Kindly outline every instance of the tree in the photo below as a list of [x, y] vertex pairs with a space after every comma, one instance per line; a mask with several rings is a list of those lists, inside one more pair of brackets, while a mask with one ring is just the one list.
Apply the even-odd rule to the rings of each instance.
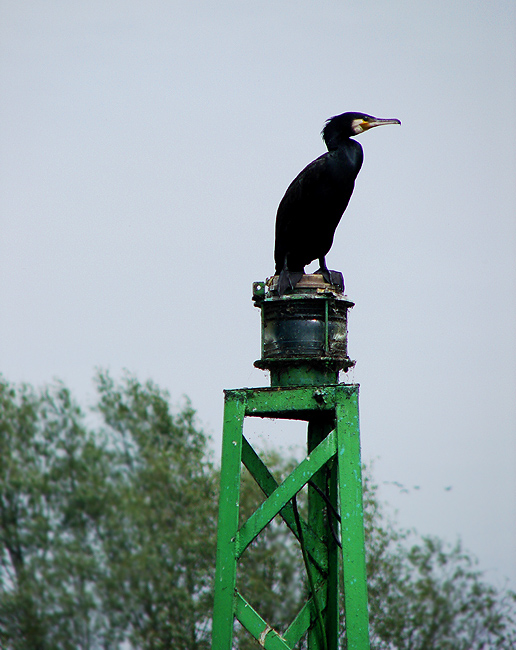
[[98, 373], [99, 400], [97, 412], [101, 419], [96, 431], [86, 431], [83, 414], [61, 384], [38, 393], [26, 386], [14, 387], [2, 380], [0, 389], [0, 646], [8, 650], [72, 650], [120, 647], [122, 641], [130, 641], [134, 648], [196, 650], [208, 648], [216, 519], [216, 473], [207, 456], [207, 439], [195, 424], [195, 414], [188, 402], [176, 416], [171, 414], [168, 396], [149, 381], [145, 386], [128, 376], [117, 385], [106, 373]]
[[0, 387], [0, 639], [2, 648], [43, 650], [47, 648], [84, 649], [102, 645], [109, 648], [109, 634], [105, 634], [104, 618], [94, 586], [98, 576], [98, 564], [95, 559], [98, 547], [94, 532], [94, 518], [103, 498], [103, 476], [108, 472], [107, 459], [82, 425], [80, 411], [72, 402], [68, 390], [61, 385], [37, 395], [28, 385], [16, 389], [2, 381]]
[[102, 539], [106, 565], [103, 596], [115, 627], [127, 630], [129, 639], [135, 648], [187, 650], [200, 650], [209, 647], [210, 619], [217, 504], [217, 476], [207, 456], [207, 438], [195, 425], [195, 414], [188, 401], [177, 416], [171, 415], [168, 395], [150, 382], [143, 385], [130, 376], [117, 386], [108, 374], [100, 373], [97, 382], [100, 398], [98, 409], [105, 423], [105, 434], [116, 450], [116, 498], [102, 520]]
[[[61, 383], [41, 391], [0, 380], [0, 647], [4, 650], [126, 650], [204, 650], [209, 648], [212, 584], [214, 572], [218, 471], [210, 459], [208, 438], [198, 426], [194, 411], [188, 401], [174, 414], [168, 394], [151, 382], [143, 383], [128, 375], [118, 382], [102, 371], [96, 378], [99, 397], [93, 420], [87, 419]], [[514, 593], [486, 584], [469, 554], [436, 538], [423, 538], [398, 528], [379, 502], [377, 488], [365, 471], [364, 496], [372, 646], [373, 650], [467, 650], [508, 649], [516, 647], [516, 605]], [[306, 593], [303, 564], [297, 543], [278, 517], [243, 555], [238, 584], [269, 622], [281, 630], [291, 621]], [[244, 470], [240, 503], [247, 514], [264, 498], [253, 480]], [[294, 461], [269, 452], [266, 461], [279, 481], [289, 472]], [[242, 630], [237, 630], [235, 648], [246, 650], [261, 647]]]
[[377, 486], [373, 484], [370, 474], [366, 470], [364, 496], [367, 565], [370, 614], [371, 644], [372, 650], [424, 650], [436, 648], [440, 650], [509, 650], [516, 647], [516, 594], [509, 590], [498, 590], [484, 581], [475, 559], [463, 550], [461, 544], [450, 545], [435, 537], [420, 537], [414, 531], [400, 530], [386, 512], [378, 498]]

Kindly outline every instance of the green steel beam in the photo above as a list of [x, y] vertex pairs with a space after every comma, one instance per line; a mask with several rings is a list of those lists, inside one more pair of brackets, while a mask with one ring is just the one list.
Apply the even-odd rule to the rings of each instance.
[[[339, 530], [338, 523], [331, 509], [327, 509], [328, 525], [330, 528], [330, 534], [328, 540], [328, 571], [327, 594], [328, 605], [327, 614], [327, 625], [328, 645], [329, 649], [338, 648], [338, 641], [340, 628], [339, 567], [340, 550], [336, 541], [331, 533], [331, 527], [335, 533]], [[338, 510], [338, 461], [334, 458], [331, 463], [329, 469], [328, 492], [329, 499], [336, 513]]]
[[299, 387], [233, 389], [224, 391], [227, 400], [236, 400], [245, 404], [245, 417], [268, 417], [292, 419], [297, 419], [296, 414], [300, 415], [300, 419], [308, 420], [313, 414], [322, 411], [330, 411], [334, 409], [337, 401], [353, 394], [358, 394], [358, 386], [353, 384], [343, 384], [339, 385]]
[[370, 646], [368, 620], [366, 567], [364, 545], [363, 509], [359, 429], [358, 390], [351, 394], [345, 395], [343, 400], [336, 404], [336, 425], [338, 444], [339, 495], [340, 499], [342, 556], [343, 561], [344, 593], [347, 645], [347, 650], [368, 650]]
[[[295, 648], [307, 631], [313, 622], [314, 603], [311, 596], [305, 603], [295, 618], [289, 626], [283, 637], [287, 642], [291, 648]], [[318, 599], [319, 607], [323, 610], [326, 606], [327, 592], [323, 583], [315, 593]]]
[[[326, 504], [319, 493], [327, 494], [328, 484], [327, 461], [334, 457], [333, 453], [331, 457], [327, 456], [325, 463], [320, 463], [318, 470], [313, 476], [311, 483], [308, 488], [308, 520], [315, 533], [324, 540], [326, 551], [325, 563], [328, 563], [328, 555], [329, 533], [326, 518]], [[307, 444], [308, 458], [313, 458], [317, 451], [330, 440], [336, 443], [336, 433], [333, 429], [333, 419], [326, 413], [313, 414], [308, 424], [307, 437]], [[312, 612], [314, 623], [308, 631], [308, 650], [327, 650], [331, 648], [328, 636], [329, 630], [335, 627], [334, 622], [330, 622], [328, 618], [328, 608], [324, 611], [319, 607]], [[313, 575], [312, 567], [308, 566], [306, 571], [311, 571], [314, 585], [317, 590], [326, 583], [326, 591], [329, 584], [320, 576]], [[337, 452], [336, 447], [331, 447]]]
[[244, 417], [244, 402], [239, 399], [226, 399], [224, 413], [223, 462], [223, 471], [221, 472], [215, 582], [212, 639], [213, 650], [231, 649], [234, 623], [234, 594], [236, 582], [236, 537], [238, 529], [241, 465], [242, 432]]
[[[248, 442], [243, 436], [242, 461], [266, 496], [267, 498], [277, 489], [279, 485], [276, 480]], [[322, 540], [318, 539], [312, 530], [301, 517], [301, 523], [302, 533], [306, 548], [308, 553], [316, 565], [319, 571], [326, 571], [326, 564], [323, 544]], [[294, 517], [292, 503], [290, 502], [278, 512], [295, 537], [298, 538], [298, 532]]]
[[289, 645], [283, 637], [275, 630], [270, 627], [246, 600], [237, 592], [235, 593], [236, 601], [235, 612], [237, 618], [244, 627], [249, 631], [265, 650], [292, 650], [293, 646]]

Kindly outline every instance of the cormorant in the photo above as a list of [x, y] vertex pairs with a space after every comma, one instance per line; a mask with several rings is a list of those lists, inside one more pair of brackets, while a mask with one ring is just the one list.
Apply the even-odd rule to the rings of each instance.
[[363, 153], [361, 145], [351, 138], [371, 128], [386, 124], [401, 124], [399, 119], [379, 119], [363, 113], [347, 112], [328, 119], [321, 134], [329, 151], [308, 165], [291, 183], [279, 205], [276, 220], [275, 247], [274, 253], [279, 296], [289, 289], [293, 289], [304, 273], [304, 266], [318, 258], [320, 267], [317, 273], [321, 273], [327, 282], [337, 281], [341, 274], [335, 273], [333, 279], [326, 265], [325, 257], [332, 244], [336, 228], [347, 206], [353, 191], [355, 181], [363, 161]]

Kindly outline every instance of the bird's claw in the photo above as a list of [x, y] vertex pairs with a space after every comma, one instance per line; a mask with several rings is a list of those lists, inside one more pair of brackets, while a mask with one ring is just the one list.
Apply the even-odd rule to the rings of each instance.
[[345, 288], [343, 274], [337, 271], [331, 270], [329, 272], [330, 278], [330, 282], [339, 292], [344, 293]]
[[285, 294], [289, 290], [293, 290], [299, 281], [304, 275], [304, 271], [288, 271], [288, 269], [283, 269], [280, 273], [278, 279], [277, 290], [280, 297]]
[[322, 275], [325, 281], [335, 287], [338, 291], [343, 293], [345, 288], [344, 283], [343, 274], [340, 272], [332, 270], [325, 268], [320, 268], [314, 273]]

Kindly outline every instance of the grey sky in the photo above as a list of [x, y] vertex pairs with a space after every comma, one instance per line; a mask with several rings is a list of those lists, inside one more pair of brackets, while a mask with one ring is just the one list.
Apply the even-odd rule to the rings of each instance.
[[[402, 524], [455, 541], [458, 536], [478, 556], [489, 580], [501, 585], [506, 575], [516, 587], [516, 225], [516, 141], [515, 6], [512, 1], [322, 2], [25, 1], [3, 0], [0, 4], [1, 56], [0, 137], [0, 369], [9, 380], [41, 384], [61, 377], [84, 403], [92, 399], [94, 366], [109, 367], [116, 376], [124, 367], [169, 389], [174, 402], [187, 393], [219, 448], [224, 388], [268, 384], [268, 377], [251, 365], [259, 355], [259, 313], [251, 304], [251, 283], [271, 275], [275, 210], [288, 184], [307, 163], [325, 151], [319, 133], [327, 117], [350, 109], [400, 119], [403, 124], [360, 135], [366, 159], [327, 263], [345, 274], [347, 293], [357, 304], [350, 318], [350, 354], [358, 361], [350, 379], [360, 383], [363, 459], [375, 459], [375, 474], [385, 498], [398, 509]], [[302, 443], [304, 432], [278, 424], [257, 429], [270, 445]], [[402, 493], [393, 480], [411, 489]]]

